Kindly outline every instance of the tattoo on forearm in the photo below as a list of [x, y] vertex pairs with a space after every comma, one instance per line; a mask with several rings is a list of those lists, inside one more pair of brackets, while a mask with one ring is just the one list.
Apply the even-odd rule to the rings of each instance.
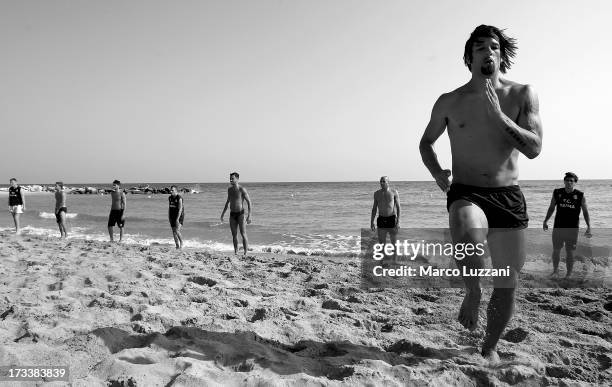
[[520, 146], [524, 147], [527, 145], [525, 141], [521, 138], [521, 136], [516, 133], [514, 129], [508, 126], [505, 129], [508, 134], [515, 139]]

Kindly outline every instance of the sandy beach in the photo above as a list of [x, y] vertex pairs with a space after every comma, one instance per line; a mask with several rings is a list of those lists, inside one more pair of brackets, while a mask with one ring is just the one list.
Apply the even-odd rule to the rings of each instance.
[[[163, 246], [123, 245], [81, 240], [62, 241], [42, 236], [16, 236], [9, 232], [0, 232], [0, 343], [0, 365], [69, 365], [72, 386], [327, 385], [576, 385], [609, 384], [612, 380], [612, 292], [605, 289], [523, 289], [518, 292], [516, 314], [498, 348], [502, 363], [493, 366], [485, 362], [477, 350], [484, 328], [471, 333], [461, 328], [455, 319], [463, 292], [453, 289], [360, 289], [358, 258], [293, 256], [274, 254], [254, 254], [243, 259], [211, 251], [193, 250], [179, 251]], [[490, 289], [484, 290], [483, 304], [488, 300]], [[481, 324], [486, 314], [481, 306]], [[62, 381], [47, 385], [65, 385]]]

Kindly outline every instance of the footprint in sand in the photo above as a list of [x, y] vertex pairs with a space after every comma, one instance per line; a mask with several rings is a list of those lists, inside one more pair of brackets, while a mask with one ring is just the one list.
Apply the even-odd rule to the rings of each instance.
[[53, 284], [47, 285], [47, 290], [50, 291], [59, 291], [63, 290], [63, 282], [61, 281], [58, 282]]
[[109, 274], [110, 275], [106, 275], [105, 277], [108, 282], [115, 282], [119, 280], [120, 279], [114, 276]]
[[520, 327], [517, 327], [506, 332], [502, 339], [513, 343], [518, 343], [524, 341], [527, 337], [529, 333], [524, 329]]
[[202, 286], [206, 285], [210, 287], [216, 286], [217, 282], [217, 281], [207, 278], [199, 276], [195, 277], [189, 277], [187, 281], [192, 282]]
[[15, 308], [12, 304], [8, 309], [1, 314], [0, 315], [0, 320], [4, 320], [11, 314], [15, 313]]

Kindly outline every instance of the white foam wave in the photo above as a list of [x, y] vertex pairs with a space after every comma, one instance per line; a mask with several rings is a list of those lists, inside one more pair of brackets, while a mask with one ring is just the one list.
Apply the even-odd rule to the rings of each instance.
[[[261, 253], [291, 254], [309, 256], [346, 256], [353, 257], [359, 255], [359, 244], [350, 247], [342, 244], [335, 246], [331, 246], [323, 241], [313, 242], [306, 246], [299, 247], [286, 243], [282, 243], [270, 245], [250, 245], [249, 251]], [[174, 247], [174, 240], [171, 238], [153, 238], [138, 234], [124, 234], [122, 243], [130, 245], [149, 246], [153, 245]], [[211, 240], [202, 241], [194, 240], [184, 240], [185, 247], [193, 249], [199, 249], [223, 252], [233, 252], [233, 245]], [[84, 227], [71, 227], [68, 238], [70, 240], [84, 240], [102, 242], [108, 242], [109, 238], [108, 234], [102, 233], [91, 233], [89, 229]], [[60, 238], [59, 230], [55, 229], [42, 228], [30, 226], [22, 227], [22, 235], [28, 235], [55, 238]], [[0, 228], [0, 231], [10, 231], [14, 229], [8, 227], [6, 228]], [[354, 242], [356, 238], [352, 237], [350, 239]], [[116, 232], [115, 237], [119, 237]]]
[[[39, 212], [38, 216], [41, 218], [48, 219], [56, 219], [55, 215], [54, 213], [46, 212]], [[73, 219], [77, 217], [78, 215], [78, 213], [67, 213], [66, 216], [69, 219]]]

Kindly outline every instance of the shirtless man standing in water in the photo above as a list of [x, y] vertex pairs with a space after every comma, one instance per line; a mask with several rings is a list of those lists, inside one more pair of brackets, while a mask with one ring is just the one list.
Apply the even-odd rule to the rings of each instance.
[[[246, 256], [248, 249], [248, 241], [246, 231], [246, 225], [251, 223], [250, 214], [251, 216], [251, 202], [247, 190], [243, 187], [239, 185], [239, 174], [233, 171], [230, 175], [230, 182], [231, 186], [228, 189], [228, 194], [226, 203], [221, 215], [221, 223], [223, 223], [223, 219], [229, 204], [230, 210], [230, 227], [232, 235], [235, 254], [238, 255], [238, 245], [237, 230], [239, 227], [243, 242], [244, 254]], [[248, 211], [245, 218], [243, 202], [246, 201]]]
[[121, 242], [123, 237], [124, 227], [125, 223], [126, 197], [125, 193], [121, 189], [121, 184], [119, 180], [113, 180], [113, 190], [110, 194], [112, 200], [108, 223], [108, 230], [111, 242], [114, 242], [113, 228], [116, 224], [118, 226], [120, 231], [120, 235], [119, 242]]
[[[381, 244], [386, 243], [387, 234], [389, 234], [390, 241], [395, 247], [400, 220], [400, 215], [401, 211], [398, 191], [394, 189], [390, 189], [388, 176], [382, 176], [380, 180], [381, 189], [374, 193], [374, 200], [371, 215], [371, 231], [378, 230], [378, 239]], [[397, 259], [397, 252], [394, 247], [394, 258]], [[376, 226], [374, 222], [377, 211], [379, 216], [376, 220]]]
[[67, 238], [67, 233], [65, 224], [67, 215], [66, 196], [66, 192], [64, 191], [64, 187], [63, 182], [56, 182], [55, 189], [55, 198], [56, 202], [54, 211], [58, 225], [60, 231], [61, 239]]
[[[515, 289], [518, 284], [518, 274], [525, 261], [525, 240], [524, 231], [528, 222], [525, 199], [518, 185], [518, 157], [520, 152], [531, 160], [539, 155], [542, 145], [542, 132], [537, 95], [531, 86], [519, 84], [501, 77], [510, 67], [517, 48], [515, 40], [508, 37], [496, 27], [481, 25], [474, 30], [465, 45], [464, 61], [471, 73], [471, 80], [454, 91], [441, 95], [434, 105], [430, 121], [420, 142], [420, 150], [423, 161], [441, 189], [447, 193], [447, 205], [452, 243], [483, 243], [487, 238], [493, 268], [510, 268], [510, 277], [494, 277], [494, 288], [487, 310], [487, 326], [481, 354], [493, 362], [499, 361], [495, 346], [514, 312]], [[481, 290], [478, 277], [464, 277], [466, 293], [457, 318], [469, 331], [477, 328]], [[432, 144], [448, 129], [452, 155], [452, 185], [449, 180], [451, 170], [442, 170]], [[460, 268], [484, 268], [483, 257], [473, 255], [456, 261]]]

